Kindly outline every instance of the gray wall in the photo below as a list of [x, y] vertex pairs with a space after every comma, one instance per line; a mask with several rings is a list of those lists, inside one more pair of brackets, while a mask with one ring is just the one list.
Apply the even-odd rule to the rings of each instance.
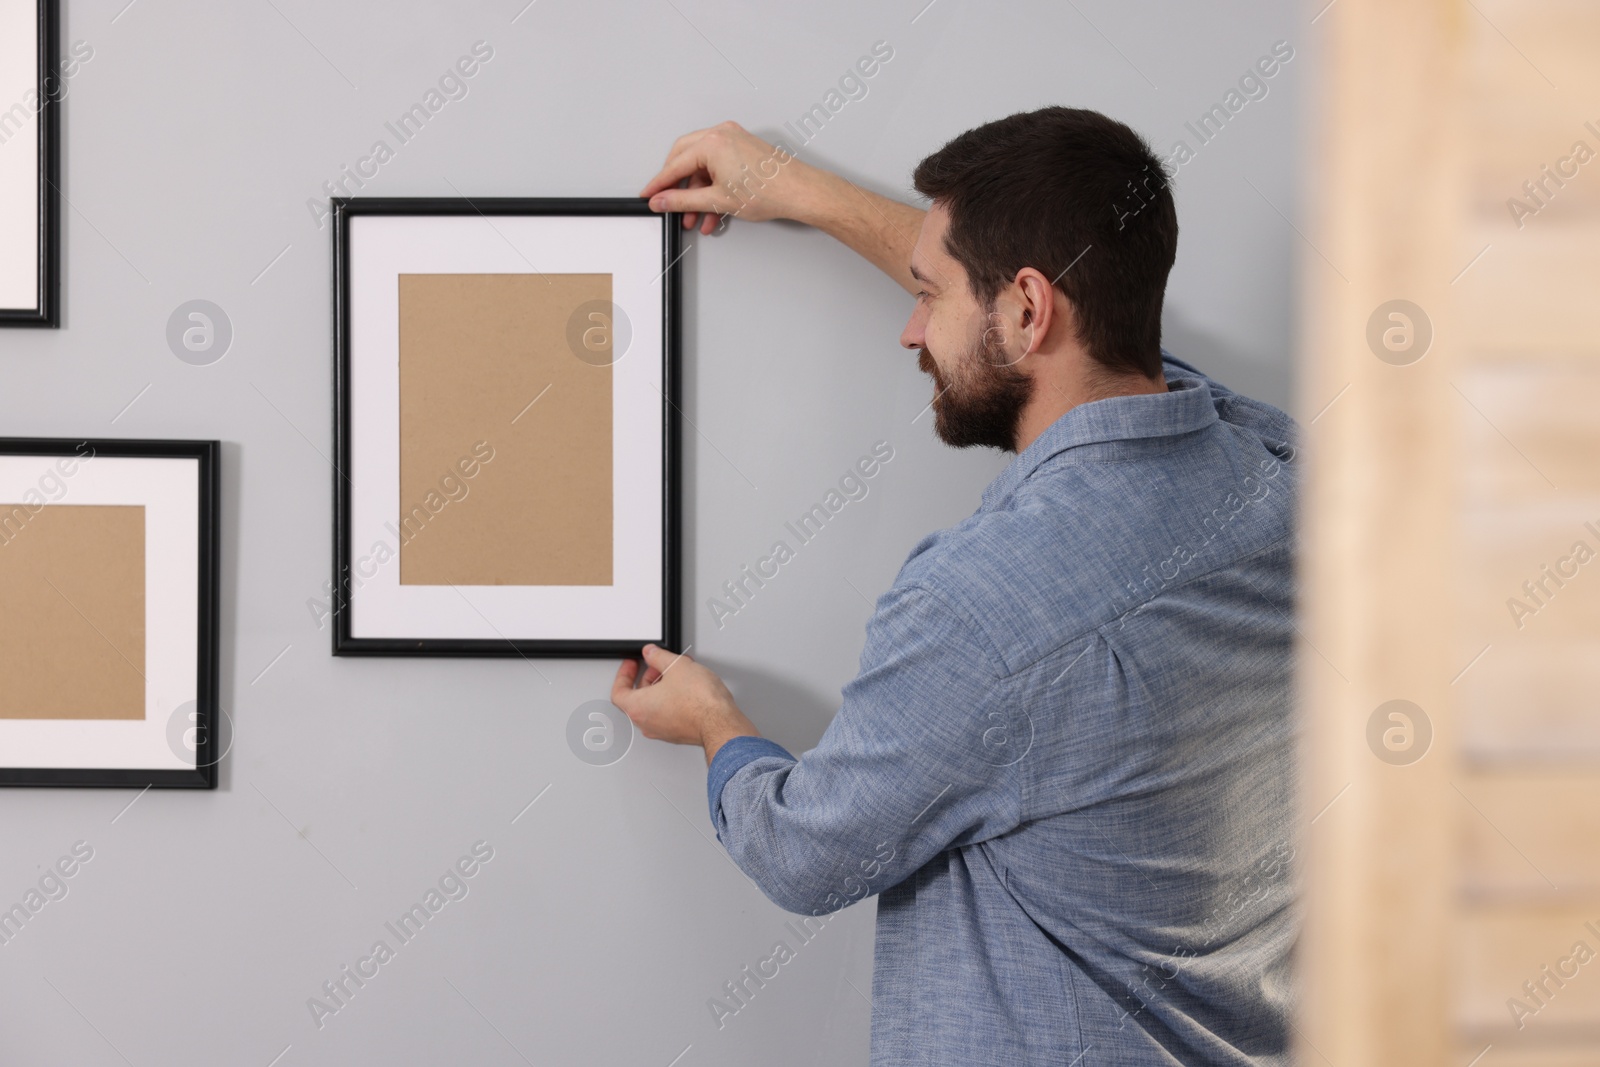
[[[93, 45], [66, 105], [65, 328], [0, 335], [0, 434], [220, 437], [226, 444], [221, 693], [237, 732], [215, 794], [74, 791], [0, 791], [0, 904], [19, 899], [58, 856], [83, 839], [95, 856], [0, 955], [0, 1063], [177, 1064], [521, 1063], [850, 1064], [867, 1060], [874, 904], [839, 914], [719, 1031], [706, 1001], [789, 934], [780, 912], [723, 856], [708, 827], [700, 752], [641, 740], [612, 767], [583, 765], [564, 742], [571, 710], [606, 693], [613, 663], [335, 660], [308, 606], [330, 572], [330, 239], [306, 204], [480, 38], [494, 58], [362, 191], [376, 195], [633, 195], [678, 134], [731, 116], [769, 137], [817, 102], [876, 40], [889, 41], [895, 56], [802, 153], [893, 195], [921, 156], [971, 124], [1053, 101], [1099, 108], [1131, 122], [1163, 150], [1280, 38], [1297, 58], [1179, 173], [1182, 244], [1169, 295], [1168, 343], [1236, 387], [1282, 404], [1288, 393], [1297, 117], [1319, 28], [1304, 10], [1270, 2], [1006, 5], [1006, 20], [963, 0], [765, 5], [699, 0], [598, 3], [351, 3], [69, 2], [64, 37]], [[818, 234], [787, 225], [736, 225], [686, 254], [686, 544], [688, 636], [766, 733], [798, 752], [816, 744], [855, 665], [869, 608], [920, 535], [968, 515], [1003, 457], [949, 452], [931, 437], [928, 382], [895, 342], [910, 302], [891, 282]], [[896, 452], [870, 489], [720, 630], [705, 602], [880, 438]], [[470, 887], [318, 1030], [306, 1000], [388, 933], [383, 929], [480, 838], [495, 850]], [[168, 315], [196, 297], [219, 303], [236, 330], [230, 351], [209, 367], [180, 363], [164, 340]]]

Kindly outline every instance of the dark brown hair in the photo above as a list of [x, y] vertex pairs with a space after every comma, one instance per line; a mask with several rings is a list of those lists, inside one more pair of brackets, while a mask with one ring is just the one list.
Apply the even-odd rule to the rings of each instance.
[[946, 250], [965, 268], [974, 297], [986, 308], [1024, 266], [1040, 270], [1071, 301], [1078, 319], [1080, 344], [1109, 372], [1160, 376], [1160, 320], [1166, 280], [1175, 259], [1178, 226], [1168, 173], [1145, 141], [1129, 127], [1092, 110], [1054, 106], [1008, 116], [964, 132], [918, 164], [912, 178], [917, 191], [949, 210]]

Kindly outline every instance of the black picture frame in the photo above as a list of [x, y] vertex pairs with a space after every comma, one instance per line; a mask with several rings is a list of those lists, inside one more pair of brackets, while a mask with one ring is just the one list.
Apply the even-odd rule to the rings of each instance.
[[38, 158], [37, 202], [38, 230], [37, 306], [30, 308], [0, 307], [0, 326], [58, 328], [60, 324], [60, 98], [49, 90], [49, 84], [59, 82], [57, 67], [60, 57], [59, 18], [59, 0], [37, 0], [37, 90], [41, 106], [37, 124]]
[[[641, 198], [414, 197], [331, 197], [335, 387], [333, 412], [335, 448], [332, 612], [332, 651], [335, 656], [590, 658], [639, 656], [642, 644], [653, 642], [677, 650], [681, 637], [681, 520], [680, 389], [681, 215], [655, 212]], [[662, 616], [657, 633], [625, 639], [405, 638], [353, 636], [349, 595], [352, 553], [352, 428], [351, 407], [353, 392], [350, 335], [350, 221], [354, 216], [481, 216], [488, 218], [523, 215], [632, 216], [656, 218], [661, 223], [662, 341], [661, 391], [662, 395]]]
[[195, 768], [189, 769], [97, 768], [93, 767], [20, 768], [0, 766], [0, 786], [35, 787], [88, 787], [216, 789], [218, 764], [227, 751], [219, 751], [219, 571], [220, 539], [219, 516], [220, 441], [211, 440], [60, 438], [0, 438], [0, 456], [78, 457], [86, 447], [93, 456], [197, 460], [197, 596], [196, 601]]

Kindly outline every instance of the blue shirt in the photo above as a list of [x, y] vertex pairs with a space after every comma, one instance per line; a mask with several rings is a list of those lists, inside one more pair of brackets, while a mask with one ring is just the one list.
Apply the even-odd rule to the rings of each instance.
[[707, 778], [712, 821], [731, 858], [783, 909], [823, 915], [878, 893], [871, 1060], [874, 1067], [1289, 1064], [1293, 947], [1297, 936], [1295, 726], [1291, 696], [1297, 426], [1280, 410], [1234, 393], [1163, 351], [1169, 392], [1102, 399], [1068, 411], [1003, 469], [970, 519], [920, 541], [870, 619], [859, 675], [843, 689], [843, 705], [816, 747], [797, 759], [769, 739], [735, 738], [716, 752]]

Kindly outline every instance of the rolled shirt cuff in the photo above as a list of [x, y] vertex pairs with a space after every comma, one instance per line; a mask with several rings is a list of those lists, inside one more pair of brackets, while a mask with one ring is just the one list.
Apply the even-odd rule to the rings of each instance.
[[714, 829], [719, 825], [718, 812], [721, 793], [727, 781], [741, 768], [756, 759], [768, 756], [775, 756], [795, 761], [795, 757], [782, 746], [766, 738], [752, 735], [732, 737], [718, 749], [709, 766], [707, 783], [710, 817]]

